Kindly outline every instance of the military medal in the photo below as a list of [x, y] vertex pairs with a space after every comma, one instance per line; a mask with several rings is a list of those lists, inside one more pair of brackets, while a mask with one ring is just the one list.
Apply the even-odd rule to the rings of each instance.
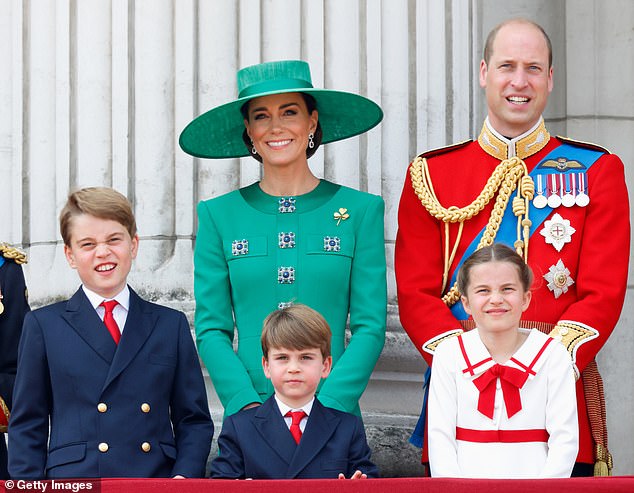
[[533, 200], [533, 204], [535, 208], [540, 209], [544, 208], [548, 205], [548, 201], [544, 194], [543, 175], [539, 174], [537, 176], [537, 196]]
[[575, 201], [577, 205], [581, 207], [585, 207], [589, 204], [590, 200], [587, 194], [586, 177], [585, 173], [578, 173], [578, 188], [577, 186], [578, 192]]
[[545, 242], [552, 245], [559, 253], [565, 244], [571, 242], [572, 234], [576, 232], [575, 228], [572, 227], [569, 220], [565, 219], [557, 213], [555, 213], [550, 220], [544, 221], [544, 226], [540, 233], [545, 238]]
[[548, 282], [547, 287], [554, 295], [556, 299], [568, 291], [568, 287], [574, 284], [574, 280], [571, 278], [569, 269], [565, 267], [565, 266], [560, 258], [557, 263], [549, 268], [549, 271], [543, 276], [546, 280]]
[[561, 198], [559, 195], [557, 185], [557, 175], [549, 175], [550, 180], [550, 194], [547, 200], [547, 204], [552, 208], [558, 208], [561, 204]]
[[[571, 179], [571, 175], [567, 174], [565, 175], [560, 175], [561, 180], [560, 181], [560, 185], [562, 192], [565, 190], [565, 192], [562, 198], [562, 205], [565, 207], [571, 207], [575, 204], [574, 185], [575, 179]], [[565, 189], [564, 187], [564, 179], [565, 181]]]

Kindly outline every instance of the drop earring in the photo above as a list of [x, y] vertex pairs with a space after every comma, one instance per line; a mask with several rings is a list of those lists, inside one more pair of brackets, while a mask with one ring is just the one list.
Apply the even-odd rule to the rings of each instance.
[[251, 153], [254, 155], [258, 154], [257, 153], [257, 151], [253, 142], [252, 140], [251, 143], [252, 144]]
[[311, 131], [308, 136], [308, 146], [311, 150], [312, 149], [315, 147], [314, 140], [314, 135]]

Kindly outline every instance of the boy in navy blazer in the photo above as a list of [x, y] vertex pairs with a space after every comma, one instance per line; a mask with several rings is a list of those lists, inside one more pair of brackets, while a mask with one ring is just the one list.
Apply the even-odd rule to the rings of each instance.
[[125, 196], [109, 188], [85, 188], [71, 194], [59, 217], [65, 255], [70, 266], [78, 271], [82, 285], [70, 299], [32, 311], [25, 318], [18, 356], [18, 364], [9, 429], [9, 474], [15, 479], [125, 477], [203, 477], [213, 432], [202, 374], [187, 320], [183, 313], [142, 300], [127, 284], [127, 277], [139, 245], [134, 214]]
[[320, 379], [328, 376], [333, 361], [330, 353], [331, 331], [325, 319], [318, 313], [305, 305], [295, 304], [272, 312], [264, 322], [261, 340], [263, 354], [262, 363], [266, 377], [270, 379], [276, 392], [260, 406], [250, 408], [226, 417], [218, 441], [219, 455], [211, 465], [212, 478], [242, 479], [347, 478], [355, 479], [378, 476], [378, 469], [370, 460], [371, 453], [367, 443], [362, 420], [354, 415], [323, 406], [314, 396]]

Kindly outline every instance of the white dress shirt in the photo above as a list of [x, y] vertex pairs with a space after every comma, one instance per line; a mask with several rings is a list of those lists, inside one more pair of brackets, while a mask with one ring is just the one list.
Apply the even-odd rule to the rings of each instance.
[[122, 334], [129, 310], [130, 292], [127, 284], [122, 291], [118, 293], [115, 297], [106, 299], [89, 289], [85, 285], [81, 285], [83, 290], [90, 302], [102, 321], [103, 321], [105, 313], [105, 308], [100, 304], [104, 301], [116, 300], [118, 303], [113, 310], [113, 316]]
[[299, 425], [302, 432], [303, 433], [305, 429], [308, 417], [312, 409], [313, 403], [315, 398], [313, 397], [309, 402], [298, 408], [292, 408], [288, 406], [279, 399], [277, 395], [274, 395], [275, 400], [289, 430], [292, 422], [292, 418], [285, 415], [290, 411], [305, 411], [306, 416], [302, 418]]

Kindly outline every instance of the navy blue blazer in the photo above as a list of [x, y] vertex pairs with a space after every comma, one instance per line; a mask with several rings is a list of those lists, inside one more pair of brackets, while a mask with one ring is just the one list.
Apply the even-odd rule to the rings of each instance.
[[117, 346], [81, 288], [69, 300], [31, 311], [25, 318], [19, 350], [11, 420], [9, 424], [9, 472], [12, 477], [29, 479], [83, 477], [169, 477], [178, 474], [188, 477], [203, 477], [213, 432], [201, 369], [186, 317], [181, 312], [145, 301], [130, 289], [130, 307], [120, 342]]
[[316, 398], [299, 444], [295, 443], [273, 396], [258, 407], [248, 409], [226, 417], [218, 440], [219, 456], [213, 460], [211, 467], [211, 478], [245, 479], [337, 478], [339, 473], [344, 473], [347, 478], [359, 469], [369, 477], [379, 477], [378, 469], [370, 460], [371, 452], [367, 443], [362, 420], [357, 416], [323, 406]]

